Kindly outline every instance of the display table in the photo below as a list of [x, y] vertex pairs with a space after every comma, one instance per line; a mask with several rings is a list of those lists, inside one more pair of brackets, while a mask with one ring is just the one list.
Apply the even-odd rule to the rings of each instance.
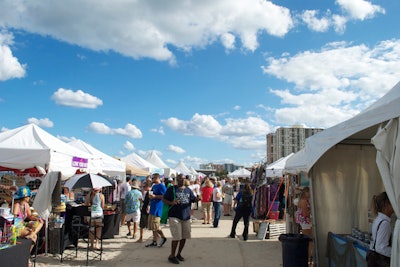
[[0, 250], [0, 265], [2, 266], [13, 267], [28, 266], [28, 263], [30, 255], [30, 249], [32, 242], [31, 240], [23, 238], [17, 240], [17, 245], [14, 245]]
[[348, 266], [363, 267], [367, 267], [366, 256], [368, 249], [368, 245], [362, 242], [352, 238], [348, 235], [342, 234], [335, 234], [329, 231], [327, 241], [327, 256], [329, 259], [329, 266], [332, 267]]

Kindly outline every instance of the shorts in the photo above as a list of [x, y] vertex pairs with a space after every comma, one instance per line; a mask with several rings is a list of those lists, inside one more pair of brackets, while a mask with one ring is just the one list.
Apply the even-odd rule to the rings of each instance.
[[126, 213], [126, 209], [125, 200], [123, 199], [120, 200], [121, 208], [122, 213]]
[[135, 222], [139, 222], [140, 220], [141, 214], [140, 210], [138, 210], [130, 214], [126, 214], [125, 221], [128, 222], [130, 221]]
[[149, 214], [148, 217], [148, 229], [153, 231], [157, 231], [160, 230], [160, 222], [161, 218], [151, 214]]
[[211, 202], [202, 202], [202, 208], [203, 212], [207, 213], [211, 212]]
[[173, 242], [174, 241], [178, 241], [184, 239], [190, 239], [191, 237], [191, 225], [190, 220], [186, 220], [184, 221], [174, 217], [170, 217], [169, 219], [170, 229]]
[[233, 199], [232, 195], [226, 194], [225, 193], [225, 198], [223, 200], [223, 204], [233, 205], [232, 204]]
[[141, 213], [139, 226], [142, 230], [143, 229], [148, 227], [148, 214], [142, 213]]
[[300, 223], [301, 229], [304, 230], [308, 230], [312, 228], [312, 224], [310, 224]]

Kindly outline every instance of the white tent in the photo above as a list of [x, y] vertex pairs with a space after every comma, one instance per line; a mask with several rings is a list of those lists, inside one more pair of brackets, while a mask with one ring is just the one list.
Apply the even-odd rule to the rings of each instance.
[[166, 177], [170, 177], [172, 174], [176, 175], [176, 171], [168, 166], [158, 155], [153, 149], [148, 155], [146, 158], [146, 160], [156, 166], [161, 169], [163, 169], [163, 172]]
[[144, 170], [148, 171], [152, 173], [159, 172], [157, 173], [163, 174], [163, 169], [158, 167], [141, 157], [137, 154], [134, 152], [133, 152], [125, 157], [121, 158], [121, 160], [127, 163]]
[[95, 158], [91, 155], [71, 146], [45, 131], [33, 123], [0, 133], [0, 166], [16, 169], [26, 169], [36, 167], [42, 168], [48, 172], [57, 171], [61, 172], [64, 179], [73, 175], [77, 169], [85, 169], [89, 172], [98, 172], [102, 170], [101, 161]]
[[[376, 162], [377, 151], [371, 143], [371, 139], [376, 133], [381, 123], [400, 116], [400, 82], [394, 88], [368, 108], [352, 118], [308, 138], [304, 149], [298, 152], [287, 161], [284, 172], [296, 174], [300, 172], [306, 173], [310, 179], [312, 199], [314, 233], [316, 234], [315, 243], [320, 266], [327, 266], [327, 258], [325, 257], [328, 232], [341, 233], [350, 233], [352, 227], [356, 226], [363, 231], [370, 231], [368, 223], [368, 212], [371, 202], [372, 196], [385, 190]], [[392, 251], [392, 255], [400, 255], [399, 247], [397, 246], [396, 251]]]
[[102, 161], [103, 168], [102, 166], [102, 168], [104, 173], [112, 177], [118, 176], [119, 180], [124, 180], [124, 179], [126, 175], [126, 163], [116, 159], [110, 156], [95, 148], [91, 145], [83, 141], [83, 140], [78, 139], [76, 140], [70, 141], [68, 144], [81, 150], [92, 155], [93, 157], [97, 158]]
[[168, 168], [168, 167], [157, 154], [153, 149], [148, 155], [146, 158], [146, 160], [159, 168]]
[[279, 159], [267, 166], [266, 171], [266, 177], [283, 177], [283, 173], [282, 173], [285, 167], [287, 160], [294, 155], [294, 153], [290, 153], [290, 154], [286, 156]]
[[228, 177], [233, 178], [249, 178], [251, 174], [251, 172], [244, 168], [239, 168], [241, 169], [238, 169], [228, 174]]
[[176, 165], [174, 169], [179, 173], [186, 175], [192, 175], [192, 172], [190, 170], [181, 159], [177, 165]]

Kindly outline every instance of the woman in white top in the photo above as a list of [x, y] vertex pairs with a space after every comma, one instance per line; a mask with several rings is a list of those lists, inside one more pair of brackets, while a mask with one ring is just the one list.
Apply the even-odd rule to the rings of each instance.
[[213, 227], [216, 228], [218, 227], [219, 220], [221, 216], [221, 204], [223, 199], [222, 198], [222, 183], [219, 181], [217, 181], [216, 186], [213, 190], [213, 200], [214, 216]]
[[372, 210], [377, 216], [374, 221], [372, 227], [372, 239], [370, 245], [370, 250], [372, 251], [367, 254], [367, 261], [369, 267], [376, 266], [390, 266], [391, 248], [391, 237], [392, 235], [391, 220], [390, 216], [392, 215], [394, 211], [386, 193], [387, 192], [383, 192], [378, 195], [373, 197]]

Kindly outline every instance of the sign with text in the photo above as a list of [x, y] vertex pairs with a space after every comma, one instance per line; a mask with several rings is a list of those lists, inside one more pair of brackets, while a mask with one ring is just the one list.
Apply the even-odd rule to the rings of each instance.
[[88, 159], [76, 157], [74, 156], [72, 159], [72, 167], [81, 168], [87, 168], [88, 166]]

